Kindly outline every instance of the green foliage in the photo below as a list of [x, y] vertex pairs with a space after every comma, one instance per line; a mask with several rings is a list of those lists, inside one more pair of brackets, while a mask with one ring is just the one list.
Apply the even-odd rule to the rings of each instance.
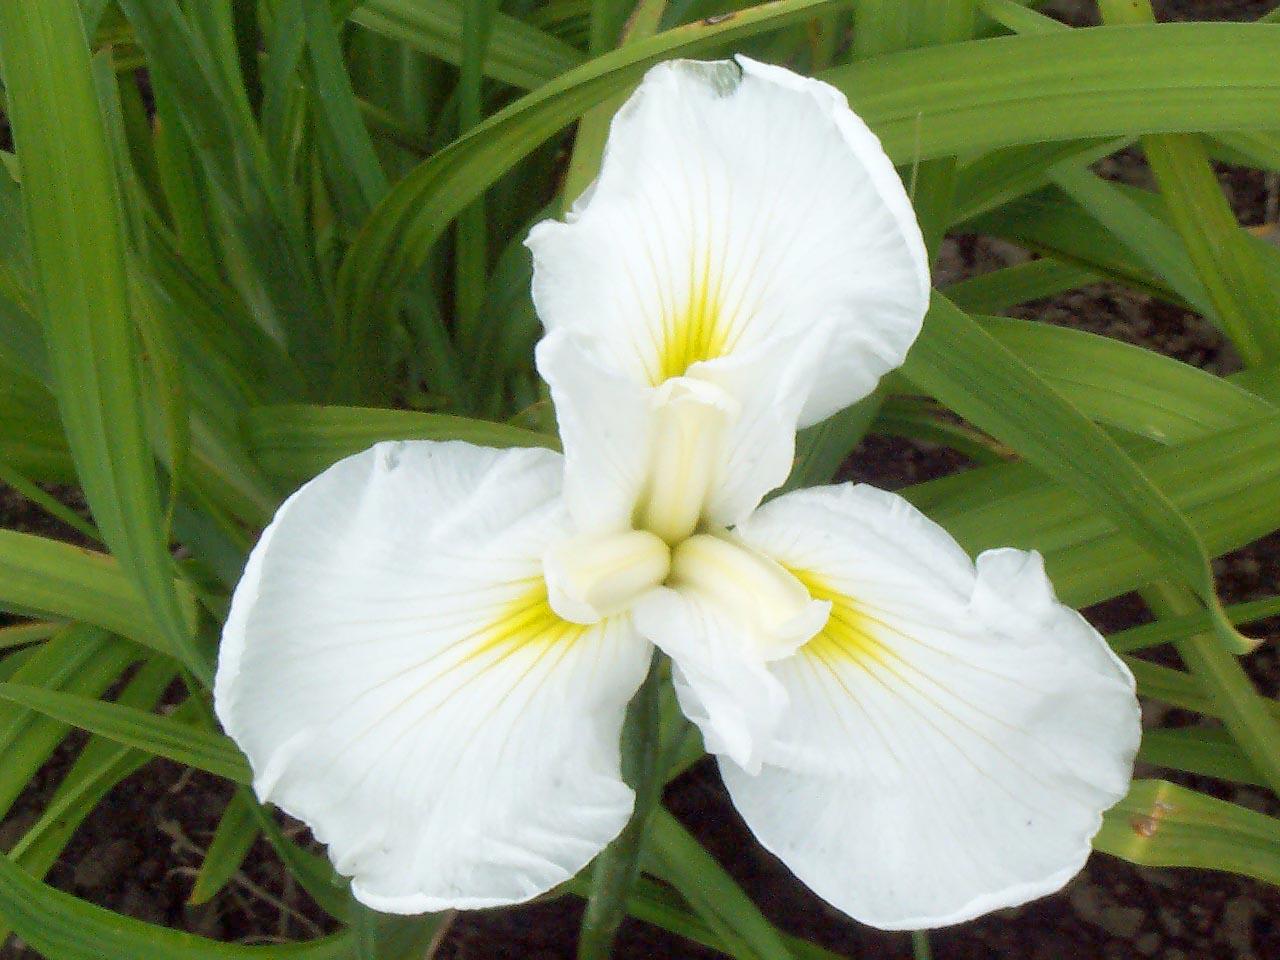
[[[948, 232], [978, 232], [1017, 242], [1043, 256], [936, 292], [925, 330], [904, 369], [873, 396], [802, 434], [789, 487], [825, 482], [867, 432], [940, 442], [972, 457], [978, 467], [904, 491], [971, 551], [1005, 544], [1041, 550], [1063, 601], [1080, 606], [1141, 588], [1157, 622], [1109, 638], [1127, 657], [1144, 696], [1224, 721], [1223, 727], [1152, 731], [1141, 758], [1167, 770], [1280, 789], [1280, 704], [1258, 694], [1236, 657], [1246, 649], [1232, 626], [1276, 614], [1278, 598], [1221, 608], [1209, 561], [1280, 526], [1280, 252], [1240, 228], [1219, 189], [1209, 159], [1280, 171], [1280, 24], [1123, 23], [1132, 4], [1107, 3], [1108, 26], [1072, 31], [1013, 0], [893, 3], [785, 0], [755, 6], [661, 2], [493, 3], [488, 0], [0, 0], [0, 69], [16, 153], [0, 153], [0, 480], [96, 543], [92, 550], [29, 533], [0, 529], [0, 610], [24, 620], [0, 628], [0, 809], [7, 810], [73, 729], [90, 733], [45, 809], [0, 862], [0, 925], [54, 960], [266, 958], [400, 960], [422, 957], [448, 918], [383, 919], [356, 905], [324, 860], [294, 845], [250, 792], [247, 762], [213, 724], [207, 694], [220, 622], [249, 548], [285, 494], [329, 465], [380, 440], [430, 437], [502, 446], [558, 446], [533, 366], [526, 229], [589, 184], [612, 111], [650, 65], [669, 57], [744, 53], [806, 67], [846, 92], [910, 182], [931, 247]], [[193, 904], [217, 897], [261, 835], [342, 931], [304, 945], [245, 947], [217, 943], [114, 914], [46, 886], [41, 879], [108, 790], [158, 756], [238, 783], [191, 891]], [[659, 804], [612, 873], [628, 882], [570, 881], [610, 931], [619, 909], [740, 959], [835, 956], [775, 929], [734, 881]], [[1096, 848], [1135, 863], [1226, 870], [1280, 884], [1280, 830], [1275, 819], [1160, 780], [1142, 780], [1107, 817]], [[1102, 279], [1198, 312], [1221, 328], [1249, 368], [1227, 379], [1104, 337], [991, 315]], [[1152, 165], [1153, 188], [1127, 187], [1096, 175], [1092, 163], [1135, 143]], [[683, 724], [667, 722], [648, 769], [682, 770], [701, 752]], [[85, 493], [92, 523], [64, 507], [45, 487], [72, 482]], [[1175, 671], [1131, 654], [1172, 643], [1186, 667]], [[176, 711], [156, 708], [176, 678], [191, 684]]]

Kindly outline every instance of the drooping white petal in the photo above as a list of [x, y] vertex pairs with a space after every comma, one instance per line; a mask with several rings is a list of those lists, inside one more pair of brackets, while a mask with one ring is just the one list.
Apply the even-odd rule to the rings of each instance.
[[1140, 732], [1133, 677], [1080, 615], [1057, 602], [1038, 555], [1009, 549], [984, 552], [974, 566], [947, 534], [900, 498], [868, 487], [843, 486], [787, 494], [763, 508], [736, 531], [746, 543], [777, 560], [833, 608], [825, 628], [792, 657], [770, 664], [774, 676], [788, 693], [789, 706], [755, 777], [722, 757], [721, 770], [734, 802], [759, 840], [820, 896], [861, 921], [891, 929], [937, 926], [961, 921], [1056, 890], [1082, 867], [1104, 811], [1126, 793]]
[[[849, 109], [843, 95], [824, 83], [741, 57], [735, 62], [673, 61], [655, 66], [613, 122], [599, 178], [564, 223], [547, 221], [535, 227], [527, 241], [534, 255], [534, 301], [548, 331], [568, 330], [599, 341], [599, 354], [612, 372], [650, 386], [688, 373], [697, 365], [782, 339], [831, 337], [806, 380], [800, 424], [815, 422], [867, 394], [885, 371], [899, 364], [918, 331], [928, 300], [928, 271], [923, 244], [906, 192], [874, 135]], [[543, 370], [554, 389], [559, 371]]]
[[505, 904], [529, 899], [576, 873], [619, 831], [629, 815], [633, 795], [619, 777], [618, 738], [626, 704], [645, 674], [650, 650], [623, 615], [588, 627], [565, 622], [549, 609], [540, 558], [570, 527], [560, 495], [562, 458], [546, 450], [497, 451], [459, 443], [386, 443], [334, 465], [287, 500], [251, 555], [225, 630], [215, 689], [217, 715], [251, 760], [257, 792], [310, 825], [362, 901], [375, 909], [404, 913]]
[[700, 534], [683, 541], [673, 553], [669, 584], [642, 597], [634, 608], [636, 628], [672, 658], [675, 687], [683, 712], [701, 728], [708, 751], [731, 758], [736, 764], [753, 773], [760, 770], [761, 752], [787, 706], [787, 692], [769, 670], [768, 663], [791, 655], [824, 626], [831, 604], [813, 600], [800, 582], [772, 560], [745, 548], [726, 532], [719, 535]]

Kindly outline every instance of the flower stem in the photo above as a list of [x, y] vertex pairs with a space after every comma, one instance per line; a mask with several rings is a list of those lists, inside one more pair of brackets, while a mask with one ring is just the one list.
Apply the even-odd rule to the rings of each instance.
[[661, 666], [656, 650], [647, 677], [630, 704], [622, 736], [622, 775], [635, 792], [635, 804], [631, 818], [618, 836], [597, 857], [594, 865], [591, 888], [581, 929], [578, 948], [578, 960], [606, 960], [609, 956], [618, 927], [625, 914], [627, 898], [637, 878], [644, 837], [654, 808], [658, 802], [662, 785], [658, 762], [658, 745]]

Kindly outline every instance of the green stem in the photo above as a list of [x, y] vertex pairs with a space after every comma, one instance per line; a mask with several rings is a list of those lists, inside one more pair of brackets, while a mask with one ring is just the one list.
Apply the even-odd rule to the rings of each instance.
[[609, 957], [618, 927], [626, 912], [627, 899], [639, 875], [639, 866], [644, 837], [661, 792], [662, 780], [658, 762], [661, 666], [659, 656], [655, 651], [647, 677], [629, 706], [622, 738], [622, 770], [624, 778], [635, 792], [635, 804], [631, 818], [618, 836], [596, 859], [592, 876], [592, 883], [579, 939], [578, 960], [604, 960]]
[[932, 960], [932, 954], [928, 932], [924, 930], [911, 931], [912, 948], [914, 960]]

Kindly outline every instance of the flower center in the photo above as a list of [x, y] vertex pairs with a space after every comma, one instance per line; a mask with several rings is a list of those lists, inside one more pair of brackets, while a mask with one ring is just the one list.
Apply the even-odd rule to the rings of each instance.
[[666, 583], [677, 590], [697, 594], [723, 609], [733, 612], [754, 628], [749, 634], [758, 646], [757, 654], [766, 661], [788, 657], [821, 630], [828, 620], [832, 603], [815, 599], [803, 583], [779, 564], [738, 541], [731, 533], [723, 531], [716, 534], [697, 534], [683, 541], [672, 552], [671, 571]]
[[647, 531], [632, 530], [620, 533], [572, 538], [551, 548], [544, 557], [543, 570], [550, 606], [562, 619], [575, 623], [590, 624], [626, 609], [636, 598], [663, 582], [669, 574], [671, 554], [665, 541]]

